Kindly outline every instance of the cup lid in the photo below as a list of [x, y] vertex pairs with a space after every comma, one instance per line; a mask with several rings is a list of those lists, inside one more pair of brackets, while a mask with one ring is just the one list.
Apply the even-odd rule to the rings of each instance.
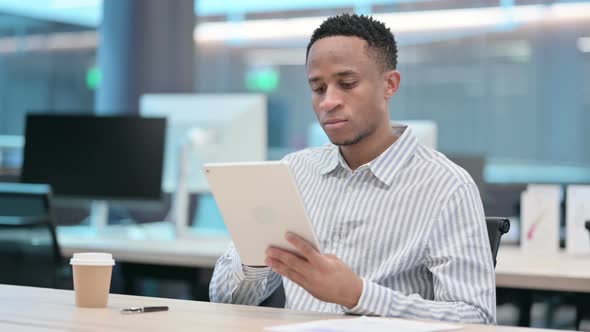
[[115, 265], [115, 261], [112, 257], [112, 254], [106, 253], [74, 253], [74, 254], [70, 261], [70, 265], [78, 265], [101, 266], [110, 266]]

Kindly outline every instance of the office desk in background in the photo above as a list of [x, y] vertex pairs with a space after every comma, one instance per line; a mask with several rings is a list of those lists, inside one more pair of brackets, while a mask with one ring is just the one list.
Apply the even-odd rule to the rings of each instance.
[[189, 286], [190, 299], [208, 301], [208, 286], [213, 268], [217, 260], [225, 251], [230, 242], [229, 234], [216, 232], [198, 231], [192, 231], [185, 237], [177, 239], [174, 233], [174, 225], [169, 222], [157, 222], [155, 223], [107, 226], [102, 232], [97, 234], [95, 230], [88, 226], [65, 226], [56, 228], [63, 258], [69, 259], [76, 252], [105, 252], [112, 253], [116, 261], [116, 268], [121, 272], [123, 292], [127, 294], [142, 294], [140, 281], [148, 279], [179, 281]]
[[590, 293], [590, 255], [570, 255], [561, 250], [559, 253], [544, 255], [538, 255], [526, 253], [515, 247], [501, 247], [498, 254], [496, 270], [496, 286], [498, 287], [553, 291], [561, 291], [585, 293]]
[[[327, 314], [250, 306], [219, 304], [201, 302], [110, 294], [108, 308], [99, 309], [77, 308], [74, 303], [74, 291], [26, 287], [4, 285], [0, 285], [0, 331], [53, 331], [57, 330], [96, 331], [181, 331], [224, 332], [228, 331], [261, 332], [265, 327], [325, 319], [333, 319], [351, 317], [334, 314]], [[460, 331], [471, 332], [540, 332], [549, 330], [477, 325], [464, 325]], [[137, 306], [163, 306], [168, 306], [171, 310], [163, 312], [124, 315], [119, 313], [122, 308]]]
[[497, 304], [511, 303], [517, 306], [518, 310], [517, 326], [530, 326], [532, 306], [535, 301], [544, 301], [547, 305], [544, 315], [544, 326], [553, 326], [555, 310], [560, 303], [572, 305], [576, 308], [575, 324], [579, 326], [581, 319], [588, 319], [588, 306], [590, 299], [590, 255], [572, 255], [562, 251], [557, 253], [544, 255], [527, 253], [516, 247], [500, 247], [496, 269]]
[[157, 222], [153, 223], [126, 225], [117, 225], [107, 226], [105, 230], [97, 234], [95, 230], [88, 226], [61, 226], [57, 228], [58, 239], [63, 257], [68, 258], [76, 252], [107, 252], [112, 253], [117, 262], [136, 263], [158, 265], [170, 265], [186, 267], [207, 268], [212, 268], [217, 260], [225, 251], [231, 240], [228, 234], [200, 231], [194, 231], [182, 238], [176, 238], [173, 224], [169, 222]]
[[[63, 256], [69, 258], [74, 252], [87, 251], [102, 251], [112, 253], [118, 262], [136, 263], [158, 265], [169, 265], [198, 268], [212, 268], [217, 260], [225, 251], [231, 240], [227, 234], [216, 234], [196, 231], [186, 238], [176, 239], [174, 235], [174, 229], [171, 223], [162, 222], [142, 225], [111, 226], [103, 233], [96, 235], [88, 226], [76, 226], [58, 227], [58, 234]], [[515, 247], [506, 247], [500, 246], [496, 271], [496, 283], [498, 287], [558, 291], [565, 291], [590, 293], [590, 255], [571, 255], [561, 252], [551, 255], [534, 255], [526, 253]]]

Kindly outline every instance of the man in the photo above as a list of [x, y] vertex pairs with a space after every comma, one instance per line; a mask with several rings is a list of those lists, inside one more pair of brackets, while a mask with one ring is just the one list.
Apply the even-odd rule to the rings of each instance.
[[313, 34], [307, 48], [306, 70], [311, 91], [314, 112], [332, 144], [304, 150], [284, 157], [290, 164], [321, 247], [321, 253], [313, 249], [309, 243], [294, 234], [286, 234], [287, 239], [303, 254], [298, 256], [277, 248], [267, 248], [266, 267], [243, 266], [233, 245], [217, 263], [210, 287], [211, 301], [258, 305], [283, 282], [285, 288], [286, 307], [290, 309], [482, 323], [495, 323], [495, 287], [494, 270], [481, 200], [475, 184], [467, 173], [438, 152], [421, 145], [408, 127], [390, 124], [388, 104], [400, 86], [400, 74], [397, 70], [397, 49], [393, 34], [385, 25], [369, 17], [344, 14], [327, 19]]

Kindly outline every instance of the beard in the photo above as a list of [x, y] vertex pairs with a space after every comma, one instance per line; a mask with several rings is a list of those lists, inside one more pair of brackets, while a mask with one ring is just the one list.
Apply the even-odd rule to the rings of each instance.
[[342, 140], [338, 141], [331, 138], [329, 138], [331, 143], [337, 146], [343, 146], [354, 145], [358, 143], [364, 139], [368, 136], [369, 136], [372, 131], [371, 129], [368, 129], [356, 135], [354, 138], [346, 140]]

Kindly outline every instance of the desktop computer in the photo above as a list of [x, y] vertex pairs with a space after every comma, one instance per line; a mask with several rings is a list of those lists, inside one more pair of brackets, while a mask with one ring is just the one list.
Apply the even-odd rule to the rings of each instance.
[[50, 184], [56, 197], [92, 200], [91, 222], [100, 228], [107, 224], [108, 212], [107, 201], [153, 201], [162, 199], [161, 187], [166, 123], [166, 118], [144, 118], [137, 116], [112, 116], [41, 114], [29, 114], [26, 119], [24, 154], [21, 178], [22, 183]]
[[192, 224], [202, 231], [222, 232], [226, 231], [221, 215], [209, 190], [207, 181], [202, 170], [202, 163], [213, 162], [262, 161], [267, 159], [267, 100], [265, 95], [259, 94], [147, 94], [140, 97], [140, 114], [147, 118], [155, 116], [167, 118], [167, 127], [164, 168], [162, 187], [165, 192], [173, 193], [172, 208], [168, 218], [176, 224], [176, 231], [178, 235], [186, 234], [189, 229], [189, 194], [198, 194], [195, 217]]

